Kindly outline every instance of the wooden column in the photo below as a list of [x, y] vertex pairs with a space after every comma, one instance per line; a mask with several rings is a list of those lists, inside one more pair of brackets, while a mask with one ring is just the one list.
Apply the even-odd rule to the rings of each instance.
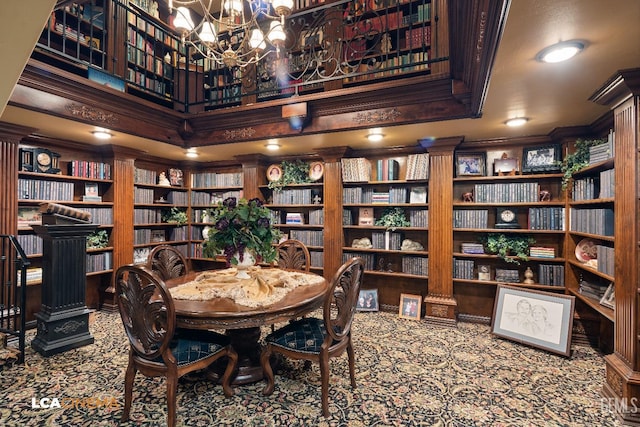
[[610, 404], [614, 410], [626, 424], [640, 425], [640, 368], [639, 339], [640, 327], [638, 313], [639, 307], [640, 250], [638, 243], [640, 239], [639, 211], [640, 207], [640, 167], [638, 163], [640, 159], [640, 136], [639, 132], [640, 112], [640, 69], [619, 71], [590, 98], [594, 102], [611, 107], [614, 113], [615, 147], [615, 237], [615, 294], [614, 353], [605, 357], [606, 369], [606, 382], [603, 388], [603, 394], [610, 400]]
[[19, 144], [22, 139], [34, 131], [35, 129], [4, 123], [0, 123], [0, 179], [6, 191], [0, 193], [0, 234], [6, 234], [13, 235], [17, 233], [17, 227], [18, 197], [17, 197], [19, 162]]
[[323, 272], [325, 279], [330, 280], [342, 264], [342, 249], [344, 245], [344, 236], [342, 226], [342, 221], [343, 209], [342, 200], [343, 194], [341, 160], [344, 156], [348, 148], [346, 146], [316, 150], [322, 158], [324, 162], [324, 173], [323, 177], [324, 181], [323, 194], [324, 218], [324, 242], [323, 259], [324, 267]]
[[[113, 267], [114, 273], [120, 266], [133, 263], [134, 227], [134, 186], [135, 158], [143, 153], [121, 147], [113, 146], [113, 165], [112, 169], [114, 202], [113, 211], [113, 218], [114, 226], [111, 237], [113, 249]], [[115, 288], [112, 280], [111, 285], [103, 291], [101, 296], [102, 308], [106, 311], [117, 311], [117, 302], [115, 296]]]
[[252, 154], [250, 155], [246, 155], [236, 156], [235, 159], [242, 164], [243, 174], [243, 191], [244, 197], [248, 200], [255, 198], [265, 199], [259, 187], [259, 186], [264, 184], [266, 181], [265, 173], [266, 169], [265, 164], [269, 161], [267, 157], [261, 154]]
[[457, 303], [453, 295], [453, 261], [452, 257], [453, 249], [453, 203], [454, 149], [461, 141], [462, 137], [437, 140], [433, 146], [426, 147], [430, 157], [429, 188], [429, 233], [428, 242], [429, 262], [428, 292], [425, 298], [425, 320], [437, 323], [456, 324]]

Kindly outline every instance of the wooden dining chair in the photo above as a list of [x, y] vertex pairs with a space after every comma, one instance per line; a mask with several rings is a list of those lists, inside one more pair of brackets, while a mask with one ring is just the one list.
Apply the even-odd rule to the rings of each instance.
[[153, 249], [149, 254], [147, 261], [147, 267], [159, 275], [162, 280], [168, 280], [174, 278], [183, 276], [188, 273], [187, 262], [183, 254], [174, 247], [170, 245], [160, 245], [153, 248]]
[[274, 390], [274, 375], [270, 362], [271, 354], [278, 353], [295, 360], [305, 360], [319, 363], [321, 377], [322, 413], [326, 418], [329, 414], [328, 406], [329, 366], [329, 359], [343, 354], [346, 349], [348, 357], [351, 386], [356, 388], [355, 375], [355, 356], [352, 344], [351, 333], [351, 327], [358, 297], [364, 274], [364, 264], [360, 258], [353, 258], [341, 266], [334, 276], [327, 292], [323, 306], [323, 319], [310, 317], [297, 320], [269, 334], [265, 339], [266, 345], [261, 355], [261, 363], [264, 373], [266, 384], [263, 390], [263, 395], [271, 395]]
[[293, 239], [288, 239], [278, 244], [277, 249], [278, 255], [277, 264], [279, 268], [298, 270], [307, 272], [310, 271], [310, 254], [308, 249], [301, 241]]
[[167, 385], [167, 404], [168, 410], [167, 423], [169, 427], [175, 426], [177, 416], [176, 399], [178, 379], [188, 373], [206, 368], [215, 361], [225, 356], [229, 359], [221, 381], [224, 394], [228, 397], [234, 394], [230, 381], [238, 359], [237, 354], [229, 344], [229, 340], [226, 336], [210, 331], [180, 329], [176, 333], [176, 318], [173, 300], [162, 279], [145, 266], [132, 264], [120, 267], [116, 273], [116, 292], [119, 311], [130, 345], [128, 365], [125, 376], [125, 404], [121, 421], [128, 421], [130, 413], [134, 380], [137, 372], [150, 377], [165, 376]]

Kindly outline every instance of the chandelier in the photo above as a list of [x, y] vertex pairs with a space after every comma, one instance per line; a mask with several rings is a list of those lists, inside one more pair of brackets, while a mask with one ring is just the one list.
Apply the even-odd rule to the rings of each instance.
[[[274, 47], [278, 55], [286, 40], [285, 27], [285, 18], [290, 15], [293, 7], [293, 0], [168, 0], [170, 13], [175, 9], [176, 15], [173, 22], [176, 30], [180, 31], [183, 42], [188, 44], [204, 57], [227, 67], [245, 67], [250, 64], [259, 62], [273, 50], [267, 48], [267, 43]], [[196, 25], [191, 16], [191, 8], [198, 4], [203, 14], [201, 22]]]

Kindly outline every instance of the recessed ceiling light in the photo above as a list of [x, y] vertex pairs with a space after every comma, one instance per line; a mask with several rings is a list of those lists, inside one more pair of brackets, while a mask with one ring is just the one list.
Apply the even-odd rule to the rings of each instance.
[[547, 47], [541, 51], [536, 55], [536, 59], [541, 62], [550, 63], [555, 63], [567, 60], [573, 57], [582, 51], [585, 47], [585, 43], [581, 41], [574, 41], [567, 41], [558, 43]]
[[510, 127], [518, 127], [523, 125], [527, 123], [529, 119], [525, 117], [516, 117], [518, 118], [513, 118], [506, 121], [505, 124], [506, 125]]
[[368, 140], [371, 142], [377, 142], [381, 141], [384, 137], [384, 134], [375, 132], [377, 133], [371, 133], [367, 135]]
[[278, 142], [274, 140], [270, 140], [265, 146], [268, 150], [273, 151], [279, 150], [280, 146]]
[[185, 154], [186, 154], [187, 157], [191, 158], [195, 158], [199, 156], [199, 155], [195, 148], [188, 148]]
[[97, 131], [93, 131], [92, 133], [96, 138], [105, 140], [113, 137], [113, 135], [107, 131], [103, 130], [99, 130]]

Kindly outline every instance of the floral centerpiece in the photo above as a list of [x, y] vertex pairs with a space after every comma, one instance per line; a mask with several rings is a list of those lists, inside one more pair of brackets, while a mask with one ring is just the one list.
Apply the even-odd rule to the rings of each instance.
[[255, 198], [250, 200], [242, 199], [238, 200], [234, 197], [229, 197], [208, 211], [211, 221], [214, 225], [209, 232], [208, 238], [204, 243], [204, 255], [212, 258], [223, 252], [228, 265], [232, 264], [236, 265], [243, 261], [247, 252], [263, 262], [271, 262], [276, 259], [277, 253], [274, 243], [278, 242], [280, 235], [280, 231], [272, 226], [271, 221], [270, 210], [264, 206], [262, 200]]

